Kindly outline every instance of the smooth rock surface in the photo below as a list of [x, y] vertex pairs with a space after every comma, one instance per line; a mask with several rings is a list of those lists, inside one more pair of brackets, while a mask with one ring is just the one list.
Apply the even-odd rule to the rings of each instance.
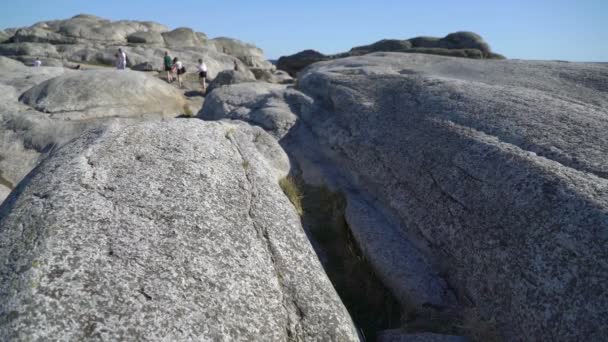
[[357, 332], [306, 238], [297, 215], [278, 185], [278, 179], [288, 172], [288, 160], [273, 139], [258, 139], [266, 133], [245, 124], [175, 120], [170, 122], [120, 126], [90, 132], [60, 149], [31, 173], [0, 208], [0, 317], [0, 340], [122, 340], [126, 339], [171, 340], [358, 341]]
[[354, 189], [365, 192], [409, 238], [414, 240], [431, 265], [439, 269], [462, 302], [476, 305], [484, 318], [496, 320], [503, 337], [511, 342], [525, 336], [532, 340], [601, 340], [607, 332], [608, 289], [605, 281], [608, 277], [608, 251], [605, 247], [608, 235], [608, 160], [605, 153], [608, 149], [608, 69], [602, 64], [516, 61], [482, 61], [413, 54], [377, 53], [364, 56], [314, 64], [301, 75], [297, 87], [314, 100], [309, 108], [302, 110], [301, 118], [312, 130], [324, 152], [345, 175]]
[[470, 341], [468, 338], [459, 336], [445, 335], [430, 333], [424, 333], [410, 334], [403, 332], [399, 330], [387, 330], [380, 333], [377, 339], [377, 342], [466, 342]]
[[265, 58], [263, 51], [259, 48], [251, 44], [235, 39], [224, 37], [219, 37], [208, 40], [208, 44], [215, 46], [217, 51], [236, 57], [249, 67], [265, 69], [273, 69], [273, 65], [268, 61]]
[[217, 75], [210, 83], [207, 88], [207, 93], [211, 93], [214, 89], [219, 88], [223, 86], [242, 83], [252, 82], [256, 82], [255, 76], [248, 70], [244, 71], [240, 70], [239, 71], [233, 70], [224, 70], [217, 74]]
[[19, 100], [41, 112], [49, 113], [53, 116], [67, 117], [80, 119], [119, 116], [125, 117], [151, 115], [174, 117], [182, 113], [185, 102], [183, 95], [174, 87], [159, 79], [147, 74], [123, 70], [86, 70], [54, 78], [40, 84], [25, 92]]
[[300, 103], [310, 101], [306, 96], [284, 85], [261, 83], [242, 83], [219, 88], [211, 92], [207, 97], [199, 117], [205, 120], [236, 119], [248, 122], [263, 128], [278, 139], [284, 137], [295, 124], [297, 120], [296, 114], [292, 111], [291, 107], [296, 106]]

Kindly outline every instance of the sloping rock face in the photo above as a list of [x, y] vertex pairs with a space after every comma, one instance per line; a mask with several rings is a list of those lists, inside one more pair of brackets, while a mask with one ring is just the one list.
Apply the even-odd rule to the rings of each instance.
[[[103, 125], [111, 118], [127, 118], [131, 121], [156, 119], [177, 116], [184, 113], [185, 100], [183, 95], [173, 87], [149, 75], [127, 71], [103, 70], [80, 71], [51, 67], [32, 68], [12, 59], [0, 57], [0, 185], [10, 190], [50, 152], [79, 135], [86, 129]], [[4, 200], [7, 191], [1, 191], [0, 201]]]
[[184, 97], [176, 88], [157, 78], [143, 73], [115, 70], [88, 70], [57, 77], [44, 82], [25, 92], [20, 98], [22, 102], [44, 113], [49, 113], [53, 116], [58, 116], [82, 119], [115, 116], [133, 116], [154, 115], [174, 117], [182, 111], [185, 103]]
[[87, 339], [120, 340], [126, 339], [171, 340], [357, 341], [358, 337], [349, 317], [324, 273], [300, 225], [298, 216], [278, 185], [278, 179], [287, 173], [289, 163], [275, 141], [258, 128], [240, 124], [177, 120], [172, 122], [119, 126], [91, 132], [63, 147], [28, 176], [0, 209], [0, 315], [0, 340], [78, 340]]
[[283, 138], [296, 123], [297, 117], [291, 108], [299, 103], [312, 101], [303, 94], [284, 85], [260, 83], [246, 83], [223, 87], [212, 92], [208, 96], [198, 117], [206, 120], [235, 119], [245, 121], [262, 128], [278, 139]]
[[265, 59], [263, 51], [259, 48], [251, 44], [235, 39], [224, 37], [220, 37], [209, 40], [209, 44], [215, 46], [216, 50], [219, 52], [225, 53], [238, 58], [249, 67], [264, 69], [274, 69], [273, 65]]
[[209, 85], [207, 89], [208, 94], [215, 89], [224, 86], [234, 84], [244, 83], [251, 82], [256, 82], [256, 78], [252, 73], [247, 70], [243, 71], [225, 70], [217, 74], [217, 75]]
[[419, 53], [477, 59], [504, 59], [504, 56], [492, 52], [488, 43], [485, 42], [481, 36], [472, 32], [457, 32], [449, 34], [445, 38], [425, 37], [418, 37], [405, 40], [389, 39], [382, 40], [369, 45], [354, 47], [350, 51], [333, 55], [325, 55], [313, 50], [306, 50], [290, 56], [284, 56], [279, 59], [277, 66], [278, 69], [284, 70], [294, 77], [307, 66], [317, 62], [346, 57], [363, 55], [375, 52], [388, 52]]
[[[512, 61], [480, 61], [413, 54], [378, 53], [316, 64], [299, 77], [298, 87], [315, 101], [299, 114], [331, 162], [338, 166], [353, 188], [368, 193], [368, 205], [378, 207], [442, 272], [462, 303], [477, 306], [485, 318], [496, 320], [505, 339], [515, 341], [524, 336], [532, 340], [601, 340], [608, 331], [608, 289], [605, 281], [608, 277], [608, 181], [606, 152], [608, 148], [608, 68], [599, 64]], [[355, 215], [346, 213], [352, 227], [362, 223]], [[367, 230], [383, 227], [369, 224]]]
[[41, 82], [65, 74], [69, 74], [73, 71], [60, 68], [29, 68], [17, 61], [0, 56], [0, 182], [5, 190], [0, 192], [0, 203], [7, 196], [7, 190], [12, 190], [17, 183], [37, 164], [41, 155], [56, 145], [71, 139], [80, 129], [80, 124], [76, 122], [60, 122], [50, 119], [48, 114], [38, 112], [18, 101], [19, 94]]
[[289, 84], [294, 83], [294, 79], [286, 72], [281, 70], [275, 70], [263, 69], [251, 68], [250, 70], [252, 71], [256, 78], [258, 80], [270, 83], [281, 84]]
[[[196, 32], [189, 28], [178, 28], [170, 31], [166, 26], [152, 22], [143, 21], [112, 21], [89, 15], [79, 15], [69, 19], [40, 22], [29, 27], [3, 32], [0, 36], [0, 55], [14, 58], [29, 64], [37, 57], [41, 59], [44, 65], [60, 66], [64, 63], [83, 63], [113, 65], [115, 60], [114, 56], [120, 46], [129, 56], [129, 66], [145, 63], [152, 63], [158, 71], [162, 69], [162, 59], [165, 51], [169, 51], [170, 55], [178, 57], [193, 70], [199, 58], [203, 58], [208, 65], [210, 78], [223, 69], [231, 69], [236, 60], [244, 70], [248, 67], [265, 68], [272, 68], [271, 64], [265, 61], [262, 50], [250, 44], [224, 38], [210, 43], [204, 33]], [[216, 49], [218, 44], [229, 48]]]

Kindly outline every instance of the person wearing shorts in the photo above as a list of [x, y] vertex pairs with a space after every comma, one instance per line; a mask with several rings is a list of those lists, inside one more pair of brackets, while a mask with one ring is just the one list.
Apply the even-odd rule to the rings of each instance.
[[166, 51], [164, 55], [164, 61], [163, 59], [164, 69], [167, 74], [167, 82], [172, 82], [173, 78], [172, 77], [171, 71], [172, 72], [173, 63], [171, 57], [170, 57], [168, 52]]
[[202, 90], [202, 94], [205, 94], [206, 84], [207, 74], [207, 70], [208, 70], [206, 65], [201, 58], [198, 60], [199, 64], [198, 63], [197, 68], [199, 75], [199, 81], [201, 85]]
[[185, 73], [185, 69], [182, 62], [176, 57], [173, 60], [173, 69], [176, 74], [176, 78], [178, 82], [180, 88], [183, 88], [182, 80], [182, 76], [181, 75]]

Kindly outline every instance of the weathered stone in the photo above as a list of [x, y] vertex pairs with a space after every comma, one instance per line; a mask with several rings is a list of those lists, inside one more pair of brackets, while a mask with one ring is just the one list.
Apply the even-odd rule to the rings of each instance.
[[[247, 64], [254, 66], [272, 69], [272, 65], [264, 59], [262, 51], [254, 46], [240, 41], [220, 38], [213, 43], [209, 43], [205, 34], [201, 32], [195, 32], [188, 28], [179, 28], [171, 31], [165, 26], [150, 21], [112, 21], [89, 15], [79, 15], [69, 19], [39, 22], [27, 28], [5, 30], [0, 36], [0, 42], [6, 37], [8, 42], [0, 44], [0, 55], [22, 60], [27, 63], [35, 58], [40, 58], [48, 65], [57, 65], [73, 63], [115, 65], [117, 49], [122, 47], [129, 57], [129, 66], [147, 63], [154, 65], [154, 69], [162, 69], [162, 59], [166, 51], [173, 56], [178, 56], [191, 70], [195, 69], [198, 59], [204, 58], [209, 70], [208, 74], [212, 78], [221, 70], [232, 69], [236, 60], [241, 70], [248, 70]], [[215, 45], [222, 45], [226, 53], [219, 52]]]
[[249, 67], [265, 69], [273, 69], [273, 65], [265, 59], [263, 51], [259, 48], [251, 44], [235, 39], [223, 37], [219, 37], [209, 40], [208, 42], [215, 47], [217, 51], [236, 57]]
[[496, 321], [506, 340], [516, 340], [522, 336], [535, 340], [600, 340], [607, 332], [608, 289], [603, 279], [608, 278], [608, 251], [605, 247], [608, 225], [607, 139], [605, 133], [608, 128], [608, 68], [599, 64], [514, 61], [480, 61], [414, 54], [376, 53], [369, 55], [316, 64], [299, 77], [298, 88], [315, 100], [300, 117], [311, 129], [327, 157], [342, 173], [352, 188], [367, 194], [393, 224], [399, 226], [405, 237], [412, 238], [431, 266], [440, 270], [461, 300], [472, 301], [486, 319]]
[[77, 119], [120, 116], [137, 116], [152, 115], [174, 117], [182, 113], [185, 102], [183, 96], [177, 89], [157, 78], [143, 73], [131, 72], [123, 70], [88, 70], [57, 77], [37, 85], [23, 94], [20, 99], [24, 103], [40, 111], [51, 114], [55, 117], [66, 117]]
[[256, 68], [250, 68], [251, 72], [254, 74], [256, 79], [262, 81], [271, 83], [282, 84], [289, 84], [294, 82], [294, 80], [287, 72], [280, 70], [276, 70]]
[[482, 37], [472, 32], [456, 32], [450, 34], [443, 38], [429, 37], [417, 37], [406, 40], [388, 39], [381, 40], [372, 44], [353, 48], [348, 52], [331, 55], [325, 55], [313, 50], [306, 50], [290, 56], [284, 56], [280, 58], [277, 64], [277, 68], [288, 72], [294, 77], [307, 66], [318, 62], [332, 59], [363, 55], [375, 52], [388, 52], [419, 53], [477, 59], [505, 59], [504, 56], [491, 52], [488, 44], [484, 41]]
[[198, 117], [207, 120], [234, 119], [242, 120], [261, 127], [278, 139], [286, 135], [298, 119], [291, 109], [288, 100], [293, 106], [297, 102], [311, 101], [302, 94], [285, 86], [266, 83], [244, 83], [218, 88], [209, 94]]
[[243, 71], [227, 70], [219, 72], [216, 76], [211, 82], [208, 87], [207, 92], [210, 93], [215, 89], [224, 86], [234, 84], [252, 82], [256, 82], [256, 78], [252, 73], [247, 70]]
[[412, 43], [407, 40], [385, 39], [369, 45], [356, 47], [350, 50], [350, 54], [354, 56], [367, 54], [369, 53], [382, 51], [383, 52], [397, 52], [410, 49], [412, 48]]
[[155, 69], [153, 64], [149, 62], [142, 62], [144, 63], [140, 63], [131, 67], [132, 70], [139, 71], [154, 71]]
[[292, 77], [296, 77], [298, 73], [306, 67], [312, 64], [320, 61], [324, 61], [329, 59], [329, 57], [317, 51], [313, 50], [305, 50], [300, 52], [293, 55], [280, 57], [277, 63], [277, 69], [285, 71], [291, 75]]
[[377, 339], [378, 342], [466, 342], [470, 341], [468, 338], [459, 336], [445, 335], [430, 333], [420, 333], [414, 334], [403, 332], [400, 330], [387, 330], [380, 333]]
[[204, 41], [201, 41], [200, 36], [195, 34], [193, 30], [189, 28], [178, 28], [168, 32], [163, 32], [162, 35], [168, 48], [174, 48], [197, 47], [204, 47]]
[[287, 173], [289, 162], [276, 143], [260, 129], [241, 124], [205, 122], [193, 119], [123, 126], [90, 132], [56, 152], [23, 181], [0, 210], [0, 311], [0, 340], [72, 340], [89, 339], [120, 340], [138, 338], [145, 340], [171, 340], [358, 341], [356, 329], [325, 274], [302, 229], [298, 216], [278, 185], [278, 178]]
[[127, 40], [129, 43], [142, 44], [164, 44], [164, 38], [160, 32], [148, 31], [144, 32], [140, 31], [127, 36]]

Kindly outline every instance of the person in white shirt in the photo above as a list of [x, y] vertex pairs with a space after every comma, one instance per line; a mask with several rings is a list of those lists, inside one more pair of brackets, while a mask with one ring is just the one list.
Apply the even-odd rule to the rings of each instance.
[[206, 87], [207, 71], [207, 65], [203, 62], [202, 58], [198, 60], [199, 64], [198, 63], [197, 68], [199, 75], [199, 81], [201, 85], [202, 90], [202, 94], [205, 94]]
[[127, 57], [125, 52], [120, 48], [119, 47], [116, 57], [117, 57], [117, 61], [116, 63], [117, 69], [121, 70], [125, 70], [127, 66]]
[[42, 63], [40, 59], [37, 57], [33, 63], [33, 66], [36, 67], [41, 67]]
[[178, 82], [180, 88], [183, 88], [182, 79], [181, 75], [185, 73], [185, 69], [181, 61], [176, 57], [175, 57], [173, 61], [173, 68], [176, 74], [176, 78]]

